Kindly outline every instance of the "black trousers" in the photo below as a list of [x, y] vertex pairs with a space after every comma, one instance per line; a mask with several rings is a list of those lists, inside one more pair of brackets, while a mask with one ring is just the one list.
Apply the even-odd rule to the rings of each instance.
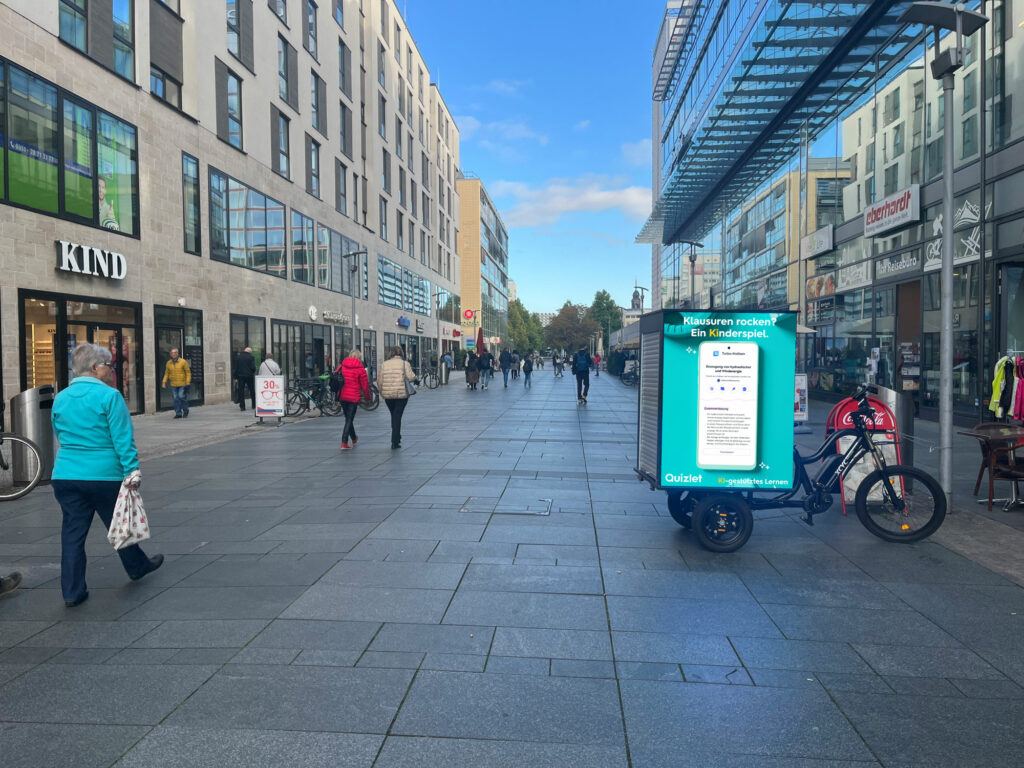
[[358, 403], [353, 402], [341, 401], [342, 408], [345, 419], [341, 440], [343, 442], [349, 442], [351, 437], [353, 441], [357, 436], [354, 427], [354, 418], [358, 409]]
[[240, 410], [245, 410], [245, 392], [247, 387], [251, 398], [253, 411], [256, 407], [255, 396], [255, 376], [251, 377], [240, 377], [237, 381], [237, 397]]
[[577, 393], [578, 399], [582, 398], [586, 398], [589, 391], [589, 371], [581, 373], [576, 373], [577, 387]]
[[391, 441], [392, 447], [399, 447], [401, 440], [401, 420], [409, 398], [386, 398], [385, 402], [391, 414], [391, 422], [392, 430]]

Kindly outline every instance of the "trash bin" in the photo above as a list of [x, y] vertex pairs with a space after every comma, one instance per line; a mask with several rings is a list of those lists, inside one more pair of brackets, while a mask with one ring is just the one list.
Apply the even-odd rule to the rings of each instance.
[[447, 385], [449, 381], [450, 369], [448, 365], [442, 361], [439, 367], [439, 380], [441, 385]]
[[[55, 395], [54, 386], [44, 385], [20, 393], [11, 399], [12, 431], [30, 440], [38, 447], [43, 468], [42, 481], [48, 481], [51, 477], [55, 455], [54, 439], [51, 421], [51, 412]], [[15, 450], [13, 454], [13, 468], [15, 482], [28, 482], [32, 473], [22, 450]]]

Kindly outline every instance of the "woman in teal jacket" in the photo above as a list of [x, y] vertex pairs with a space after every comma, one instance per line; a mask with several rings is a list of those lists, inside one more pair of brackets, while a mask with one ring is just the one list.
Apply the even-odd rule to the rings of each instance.
[[[55, 397], [51, 416], [54, 432], [60, 444], [52, 473], [52, 488], [63, 513], [61, 537], [61, 585], [66, 607], [77, 606], [89, 598], [85, 578], [86, 562], [85, 543], [95, 512], [108, 529], [123, 480], [138, 470], [138, 458], [130, 415], [123, 397], [115, 387], [110, 351], [98, 345], [83, 344], [76, 347], [71, 357], [73, 381]], [[149, 559], [137, 544], [117, 550], [124, 568], [131, 580], [138, 580], [163, 564], [163, 554]]]

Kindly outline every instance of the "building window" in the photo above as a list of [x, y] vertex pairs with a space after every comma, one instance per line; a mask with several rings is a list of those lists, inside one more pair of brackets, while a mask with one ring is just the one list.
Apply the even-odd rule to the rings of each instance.
[[269, 0], [270, 7], [278, 18], [283, 22], [287, 24], [287, 0]]
[[344, 103], [340, 103], [340, 146], [343, 153], [351, 159], [353, 158], [352, 151], [352, 112]]
[[344, 93], [351, 98], [351, 52], [347, 45], [339, 39], [338, 43], [339, 73], [339, 89]]
[[172, 78], [157, 67], [151, 65], [150, 90], [153, 95], [165, 102], [179, 109], [181, 108], [181, 86]]
[[407, 206], [406, 194], [407, 178], [405, 168], [399, 167], [399, 177], [398, 202], [403, 208]]
[[379, 197], [380, 238], [386, 241], [388, 240], [388, 223], [387, 200], [383, 197]]
[[306, 17], [305, 46], [306, 50], [315, 58], [317, 57], [317, 5], [311, 0], [306, 0]]
[[864, 204], [869, 205], [875, 202], [875, 180], [873, 176], [864, 180]]
[[393, 47], [395, 60], [400, 64], [401, 62], [402, 38], [402, 33], [401, 28], [397, 21], [396, 21], [394, 25]]
[[240, 58], [240, 39], [241, 35], [240, 31], [239, 12], [238, 4], [246, 0], [226, 0], [227, 42], [228, 51], [237, 58]]
[[386, 139], [387, 137], [387, 133], [386, 129], [387, 125], [386, 116], [386, 100], [383, 95], [379, 95], [379, 130], [378, 130], [380, 137]]
[[333, 18], [340, 27], [344, 28], [344, 10], [343, 8], [344, 0], [333, 0]]
[[272, 118], [275, 122], [272, 126], [272, 132], [274, 140], [274, 165], [273, 170], [286, 178], [290, 178], [290, 119], [272, 106]]
[[977, 115], [972, 115], [963, 122], [963, 152], [962, 157], [965, 159], [970, 158], [978, 152], [978, 136]]
[[413, 217], [418, 217], [417, 208], [418, 188], [415, 181], [410, 180], [410, 197], [411, 213]]
[[396, 115], [395, 126], [395, 151], [399, 159], [403, 159], [402, 125], [402, 124]]
[[892, 139], [892, 146], [893, 158], [901, 156], [904, 151], [904, 123], [902, 123], [893, 128]]
[[288, 63], [288, 44], [283, 38], [279, 36], [278, 41], [278, 67], [279, 97], [287, 103], [290, 103], [289, 92]]
[[0, 126], [7, 122], [7, 130], [0, 148], [0, 180], [7, 171], [8, 201], [30, 209], [135, 236], [138, 232], [138, 161], [136, 128], [108, 114], [73, 98], [50, 83], [0, 59]]
[[311, 73], [311, 106], [312, 124], [314, 128], [322, 134], [326, 135], [326, 116], [325, 112], [322, 108], [326, 92], [325, 81], [317, 75], [315, 71]]
[[313, 264], [315, 244], [315, 227], [312, 219], [292, 209], [291, 216], [292, 281], [312, 285], [314, 281], [314, 271]]
[[228, 142], [240, 150], [242, 146], [242, 103], [241, 90], [242, 84], [240, 78], [229, 70], [227, 74], [227, 102]]
[[135, 77], [134, 62], [134, 35], [133, 0], [113, 0], [112, 6], [113, 14], [113, 30], [114, 68], [116, 72], [126, 79], [134, 81]]
[[404, 252], [405, 250], [405, 244], [404, 240], [405, 236], [405, 231], [404, 218], [402, 212], [397, 212], [396, 225], [396, 230], [397, 246], [398, 250]]
[[899, 176], [898, 172], [899, 168], [899, 164], [893, 164], [885, 169], [884, 176], [884, 183], [883, 196], [887, 197], [897, 191], [897, 186], [899, 182]]
[[84, 53], [87, 51], [87, 27], [86, 0], [60, 0], [59, 11], [59, 35], [62, 40]]
[[378, 304], [399, 309], [403, 308], [403, 272], [401, 267], [394, 262], [378, 254]]
[[348, 210], [347, 189], [348, 183], [347, 178], [347, 167], [340, 162], [336, 160], [336, 210], [344, 215], [348, 216]]
[[427, 236], [425, 231], [420, 231], [420, 258], [421, 264], [427, 264]]
[[391, 190], [391, 158], [390, 153], [386, 150], [382, 150], [382, 181], [384, 191], [390, 194]]
[[264, 272], [282, 278], [287, 278], [285, 234], [285, 205], [212, 168], [209, 174], [209, 202], [211, 259]]
[[386, 71], [385, 66], [386, 54], [386, 50], [383, 43], [378, 43], [378, 81], [380, 86], [386, 87]]
[[200, 235], [199, 170], [198, 160], [190, 155], [183, 153], [182, 158], [183, 221], [184, 241], [184, 250], [189, 253], [199, 255], [201, 251]]
[[307, 148], [307, 192], [319, 198], [320, 196], [320, 145], [307, 134], [306, 136]]
[[388, 35], [388, 29], [389, 15], [388, 0], [381, 0], [380, 7], [380, 34], [382, 38], [386, 39]]

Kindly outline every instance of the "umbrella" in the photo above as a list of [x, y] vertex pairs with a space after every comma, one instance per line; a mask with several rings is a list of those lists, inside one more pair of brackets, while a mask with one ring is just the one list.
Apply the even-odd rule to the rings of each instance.
[[484, 331], [481, 325], [478, 330], [476, 342], [476, 351], [478, 355], [482, 354], [484, 350]]

